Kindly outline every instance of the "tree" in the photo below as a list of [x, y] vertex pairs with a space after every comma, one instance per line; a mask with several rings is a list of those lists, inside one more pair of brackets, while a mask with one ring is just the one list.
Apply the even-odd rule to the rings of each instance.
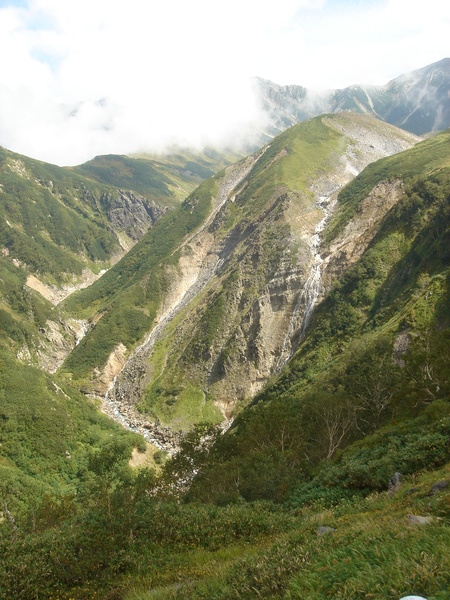
[[334, 454], [342, 445], [356, 427], [357, 421], [357, 415], [360, 409], [352, 402], [348, 395], [341, 392], [332, 393], [328, 392], [322, 392], [310, 397], [304, 406], [304, 410], [308, 411], [310, 424], [312, 431], [313, 441], [315, 448], [319, 450], [323, 447], [325, 451], [321, 452], [327, 460], [331, 459]]

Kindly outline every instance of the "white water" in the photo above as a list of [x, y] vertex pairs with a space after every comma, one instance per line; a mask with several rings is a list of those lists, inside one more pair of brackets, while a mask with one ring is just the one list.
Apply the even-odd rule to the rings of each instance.
[[[300, 293], [296, 304], [286, 333], [281, 352], [275, 367], [275, 372], [279, 372], [292, 356], [296, 348], [304, 336], [321, 291], [321, 271], [323, 260], [320, 253], [321, 241], [321, 235], [327, 224], [335, 203], [333, 196], [339, 186], [338, 186], [327, 195], [319, 196], [316, 202], [316, 206], [324, 212], [324, 216], [316, 226], [314, 232], [310, 240], [310, 247], [312, 255], [312, 262], [310, 272]], [[298, 332], [296, 343], [293, 345], [293, 336]]]

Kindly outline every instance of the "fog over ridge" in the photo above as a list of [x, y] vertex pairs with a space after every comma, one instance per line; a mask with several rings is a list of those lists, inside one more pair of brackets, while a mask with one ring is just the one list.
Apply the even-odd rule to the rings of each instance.
[[426, 5], [399, 0], [375, 0], [363, 4], [345, 0], [281, 0], [277, 3], [233, 0], [218, 8], [203, 0], [194, 0], [188, 4], [173, 0], [157, 6], [136, 0], [129, 0], [126, 5], [97, 0], [23, 0], [7, 0], [0, 5], [0, 50], [4, 58], [0, 65], [0, 145], [30, 156], [62, 165], [76, 165], [100, 154], [126, 154], [146, 151], [159, 152], [174, 144], [201, 148], [206, 145], [237, 145], [254, 131], [266, 128], [267, 119], [256, 96], [252, 77], [257, 76], [282, 84], [296, 84], [308, 87], [308, 101], [314, 103], [313, 89], [338, 89], [353, 83], [380, 85], [403, 73], [436, 61], [450, 54], [444, 33], [450, 26], [450, 6], [441, 0], [430, 0]]

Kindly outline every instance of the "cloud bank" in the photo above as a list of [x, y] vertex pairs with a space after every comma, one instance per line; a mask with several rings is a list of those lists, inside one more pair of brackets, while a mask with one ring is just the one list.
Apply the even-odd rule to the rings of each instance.
[[450, 8], [445, 1], [430, 0], [426, 3], [403, 0], [279, 0], [275, 3], [264, 0], [229, 0], [225, 4], [201, 0], [168, 0], [158, 3], [135, 0], [112, 2], [105, 0], [13, 0], [0, 2], [0, 144], [17, 152], [59, 164], [78, 164], [98, 154], [160, 151], [174, 143], [200, 147], [206, 144], [231, 144], [248, 135], [249, 125], [264, 124], [250, 78], [257, 75], [281, 84], [292, 83], [318, 88], [342, 87], [354, 83], [384, 83], [403, 72], [420, 67], [450, 55], [447, 41], [450, 22]]

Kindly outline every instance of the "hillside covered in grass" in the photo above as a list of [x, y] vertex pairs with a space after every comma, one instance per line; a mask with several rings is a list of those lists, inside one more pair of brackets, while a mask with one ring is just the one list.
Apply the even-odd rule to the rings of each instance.
[[230, 164], [238, 160], [242, 156], [230, 151], [217, 151], [213, 149], [206, 149], [202, 152], [194, 152], [179, 148], [172, 152], [159, 155], [138, 155], [130, 157], [121, 155], [98, 156], [88, 162], [73, 168], [74, 171], [94, 179], [102, 183], [148, 196], [160, 204], [174, 207], [183, 200], [204, 180], [212, 176]]
[[101, 206], [101, 199], [111, 190], [79, 176], [74, 175], [68, 170], [24, 157], [2, 149], [0, 153], [1, 214], [0, 221], [0, 243], [3, 249], [2, 256], [18, 264], [26, 265], [28, 270], [51, 282], [60, 283], [71, 275], [80, 276], [83, 269], [87, 267], [98, 270], [105, 266], [112, 255], [120, 250], [120, 245], [107, 220], [105, 207]]

